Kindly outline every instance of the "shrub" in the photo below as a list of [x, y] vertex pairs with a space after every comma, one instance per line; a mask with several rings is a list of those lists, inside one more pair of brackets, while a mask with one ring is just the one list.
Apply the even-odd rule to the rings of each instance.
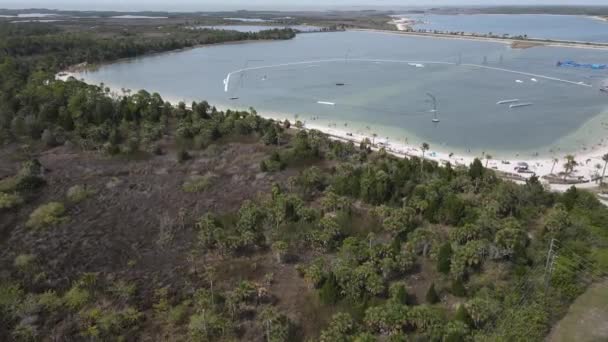
[[30, 267], [36, 257], [32, 254], [20, 254], [15, 258], [14, 262], [14, 266], [19, 269], [24, 270]]
[[19, 175], [17, 176], [11, 177], [0, 180], [0, 193], [9, 193], [31, 191], [37, 190], [46, 184], [45, 180], [38, 176], [30, 175]]
[[0, 210], [5, 209], [9, 209], [14, 208], [22, 204], [23, 203], [23, 199], [17, 194], [9, 194], [0, 192]]
[[41, 138], [42, 143], [46, 145], [48, 147], [53, 147], [57, 145], [57, 140], [55, 136], [51, 130], [47, 128], [43, 132]]
[[426, 294], [426, 301], [430, 304], [435, 304], [439, 302], [441, 300], [440, 299], [436, 291], [434, 283], [432, 283], [428, 290]]
[[184, 323], [188, 313], [188, 308], [190, 304], [190, 301], [184, 301], [184, 302], [174, 307], [173, 307], [169, 310], [167, 318], [170, 324], [176, 325], [180, 325]]
[[441, 247], [439, 251], [437, 263], [437, 267], [438, 271], [444, 274], [449, 274], [450, 270], [451, 257], [453, 252], [451, 246], [450, 242], [445, 242]]
[[68, 200], [72, 203], [80, 203], [94, 193], [95, 192], [81, 185], [76, 185], [69, 188], [66, 194]]
[[276, 259], [277, 257], [277, 262], [281, 263], [284, 261], [285, 255], [289, 247], [287, 243], [283, 241], [278, 241], [274, 243], [273, 242], [272, 249], [275, 253]]
[[454, 320], [460, 321], [466, 324], [467, 326], [472, 327], [474, 323], [469, 313], [465, 307], [464, 305], [460, 305], [457, 310], [455, 316]]
[[49, 312], [53, 312], [54, 310], [58, 308], [62, 305], [62, 301], [60, 297], [59, 297], [54, 290], [50, 290], [38, 295], [38, 305], [42, 308]]
[[24, 322], [19, 322], [16, 326], [11, 333], [12, 336], [15, 341], [33, 341], [37, 340], [37, 330], [35, 326], [31, 324]]
[[400, 304], [406, 305], [410, 302], [408, 293], [406, 288], [404, 284], [400, 283], [394, 283], [396, 284], [392, 284], [389, 290], [390, 296], [390, 298]]
[[34, 228], [38, 229], [57, 225], [66, 221], [68, 219], [64, 216], [65, 212], [65, 208], [63, 204], [58, 202], [50, 202], [39, 207], [31, 213], [29, 219], [26, 223], [26, 226], [30, 228]]
[[319, 297], [321, 301], [325, 304], [329, 304], [334, 305], [340, 298], [340, 289], [336, 279], [332, 272], [331, 272], [324, 282], [319, 292]]
[[20, 177], [17, 182], [15, 190], [21, 192], [34, 191], [40, 188], [46, 184], [45, 180], [37, 176], [27, 176], [23, 177]]
[[180, 163], [182, 163], [190, 159], [191, 159], [191, 157], [189, 153], [184, 149], [180, 149], [177, 154], [177, 161]]
[[260, 164], [260, 168], [262, 172], [277, 172], [285, 169], [287, 165], [283, 157], [275, 150], [268, 159], [262, 160]]
[[460, 279], [459, 279], [452, 281], [451, 292], [452, 294], [458, 297], [465, 297], [466, 295], [466, 289]]
[[208, 173], [203, 176], [194, 176], [185, 182], [182, 187], [183, 191], [191, 193], [200, 192], [206, 190], [211, 184], [215, 177], [210, 173]]
[[0, 284], [0, 321], [13, 319], [23, 298], [23, 291], [18, 285], [12, 284], [5, 284]]
[[17, 186], [19, 181], [19, 177], [9, 177], [1, 180], [0, 181], [0, 193], [3, 193], [14, 192], [17, 190]]
[[137, 289], [135, 283], [129, 283], [123, 280], [118, 280], [113, 284], [109, 290], [116, 298], [124, 301], [128, 301], [135, 293]]
[[84, 306], [88, 302], [90, 298], [90, 294], [87, 290], [80, 287], [80, 286], [74, 285], [69, 291], [64, 294], [63, 298], [64, 302], [69, 309], [74, 310], [78, 310]]

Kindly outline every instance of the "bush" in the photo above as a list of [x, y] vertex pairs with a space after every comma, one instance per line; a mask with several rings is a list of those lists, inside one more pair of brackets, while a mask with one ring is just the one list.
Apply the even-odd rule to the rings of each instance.
[[76, 185], [69, 188], [66, 194], [67, 199], [72, 203], [80, 203], [94, 193], [95, 192], [89, 189], [88, 189], [84, 186], [80, 185]]
[[5, 209], [9, 209], [14, 208], [22, 204], [23, 203], [23, 199], [17, 194], [13, 194], [1, 193], [0, 191], [0, 210]]
[[9, 177], [1, 180], [0, 181], [0, 193], [3, 193], [14, 192], [17, 190], [17, 186], [19, 181], [19, 177]]
[[428, 290], [426, 294], [426, 301], [430, 304], [435, 304], [439, 302], [441, 300], [440, 299], [436, 291], [434, 283], [432, 283]]
[[460, 279], [459, 279], [452, 281], [451, 292], [452, 294], [458, 297], [465, 297], [466, 295], [466, 289]]
[[65, 303], [68, 308], [75, 311], [81, 308], [88, 302], [90, 298], [90, 294], [87, 290], [82, 288], [79, 286], [73, 286], [69, 291], [64, 294], [63, 299]]
[[449, 274], [450, 270], [450, 266], [452, 254], [453, 253], [450, 242], [445, 242], [441, 247], [439, 251], [437, 263], [437, 267], [438, 271], [444, 274]]
[[180, 149], [177, 154], [177, 160], [179, 163], [183, 163], [186, 161], [191, 159], [191, 157], [189, 153], [184, 149]]
[[390, 294], [390, 298], [400, 304], [405, 305], [409, 304], [410, 300], [407, 290], [404, 284], [400, 283], [392, 284], [389, 290]]
[[43, 179], [37, 176], [29, 175], [24, 176], [18, 176], [6, 178], [0, 181], [0, 193], [9, 193], [20, 192], [33, 191], [39, 189], [47, 183]]
[[23, 291], [18, 285], [12, 284], [0, 284], [0, 322], [4, 320], [12, 320], [16, 314], [22, 300], [23, 295]]
[[46, 184], [46, 181], [40, 177], [36, 176], [27, 176], [23, 177], [20, 177], [17, 183], [16, 190], [20, 192], [23, 192], [34, 191], [40, 188]]
[[65, 212], [65, 208], [63, 204], [58, 202], [50, 202], [39, 207], [31, 213], [29, 219], [26, 223], [26, 227], [39, 229], [57, 225], [67, 221], [67, 217], [64, 216]]
[[53, 147], [57, 145], [57, 140], [55, 136], [51, 130], [47, 128], [43, 132], [41, 138], [42, 143], [46, 145], [48, 147]]
[[262, 172], [277, 172], [285, 169], [287, 165], [280, 154], [276, 151], [271, 154], [271, 156], [267, 159], [263, 160], [260, 164], [260, 168]]
[[340, 298], [340, 291], [339, 286], [335, 277], [331, 272], [324, 282], [319, 292], [319, 297], [322, 303], [332, 305], [336, 303]]
[[190, 303], [189, 301], [185, 301], [174, 307], [169, 310], [167, 318], [170, 324], [175, 325], [180, 325], [184, 323], [188, 313], [188, 306], [189, 308]]
[[215, 177], [210, 173], [205, 174], [207, 175], [201, 176], [194, 176], [185, 182], [182, 187], [183, 191], [191, 193], [200, 192], [206, 190], [211, 184]]
[[455, 316], [454, 320], [460, 321], [464, 323], [469, 327], [473, 327], [474, 323], [468, 311], [465, 307], [464, 305], [460, 305], [457, 310]]
[[43, 309], [49, 312], [52, 312], [58, 308], [62, 305], [62, 301], [60, 297], [59, 297], [54, 290], [50, 290], [38, 295], [38, 305]]
[[31, 254], [20, 254], [15, 258], [14, 263], [13, 263], [15, 267], [21, 270], [24, 270], [30, 267], [35, 259], [36, 259], [35, 255]]
[[124, 301], [128, 301], [135, 293], [137, 289], [136, 284], [127, 282], [123, 280], [118, 280], [110, 287], [109, 291], [118, 299]]

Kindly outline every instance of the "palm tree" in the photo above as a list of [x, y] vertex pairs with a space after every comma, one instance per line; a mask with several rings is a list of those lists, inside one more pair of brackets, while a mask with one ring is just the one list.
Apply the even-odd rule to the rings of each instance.
[[421, 146], [422, 152], [421, 168], [421, 172], [423, 171], [423, 167], [425, 156], [426, 151], [429, 150], [430, 146], [428, 143], [424, 142]]
[[486, 159], [485, 168], [487, 168], [489, 160], [491, 160], [493, 158], [490, 154], [486, 154], [485, 157]]
[[605, 163], [603, 168], [602, 175], [600, 181], [600, 186], [601, 184], [602, 186], [605, 175], [608, 164], [608, 153], [602, 156], [602, 159]]
[[551, 169], [550, 174], [554, 174], [553, 173], [555, 166], [559, 161], [559, 159], [557, 158], [553, 158], [553, 164]]
[[577, 161], [576, 163], [575, 158], [573, 155], [569, 155], [565, 156], [566, 163], [563, 166], [565, 171], [564, 178], [565, 179], [567, 175], [571, 174], [574, 170], [574, 169], [577, 165]]
[[375, 133], [372, 134], [373, 140], [372, 141], [372, 145], [375, 145], [375, 139], [377, 136], [377, 134]]

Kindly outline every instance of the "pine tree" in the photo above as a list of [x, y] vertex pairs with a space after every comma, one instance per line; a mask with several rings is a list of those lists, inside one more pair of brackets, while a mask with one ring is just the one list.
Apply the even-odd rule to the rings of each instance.
[[391, 287], [391, 298], [400, 304], [407, 305], [409, 300], [409, 296], [405, 287], [403, 284], [398, 284], [393, 287]]
[[469, 172], [469, 176], [473, 179], [477, 179], [482, 177], [484, 170], [483, 164], [481, 162], [478, 158], [475, 158], [473, 163], [470, 165]]
[[452, 294], [458, 297], [465, 297], [466, 295], [466, 289], [463, 284], [461, 280], [458, 279], [453, 281], [451, 289]]
[[426, 297], [426, 301], [430, 304], [435, 304], [439, 302], [441, 300], [440, 299], [435, 289], [435, 287], [434, 283], [432, 283], [427, 292]]
[[327, 304], [335, 304], [339, 300], [340, 294], [339, 290], [339, 286], [333, 273], [330, 273], [323, 284], [319, 292], [319, 296], [322, 303]]
[[441, 247], [438, 255], [437, 266], [438, 271], [444, 274], [449, 274], [452, 254], [453, 252], [450, 243], [444, 243]]
[[465, 307], [464, 305], [460, 305], [456, 311], [455, 320], [460, 321], [466, 324], [467, 326], [472, 327], [474, 323], [468, 311]]

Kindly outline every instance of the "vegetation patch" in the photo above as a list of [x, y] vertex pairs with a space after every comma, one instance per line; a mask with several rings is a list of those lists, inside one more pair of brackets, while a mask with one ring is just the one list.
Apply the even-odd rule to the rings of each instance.
[[37, 229], [49, 227], [58, 225], [67, 221], [69, 219], [65, 216], [66, 212], [64, 205], [58, 202], [50, 202], [39, 207], [31, 213], [29, 218], [25, 225], [28, 227]]
[[23, 199], [18, 194], [12, 193], [12, 194], [0, 192], [0, 210], [5, 209], [10, 209], [18, 206], [22, 204], [23, 203]]
[[89, 196], [94, 195], [95, 191], [86, 187], [87, 186], [79, 185], [74, 185], [67, 190], [66, 195], [67, 198], [69, 202], [74, 203], [79, 203], [83, 201], [89, 197]]
[[206, 174], [201, 176], [201, 175], [192, 176], [187, 180], [186, 180], [182, 186], [183, 191], [190, 193], [195, 193], [204, 191], [210, 187], [216, 178], [216, 176], [211, 173]]

